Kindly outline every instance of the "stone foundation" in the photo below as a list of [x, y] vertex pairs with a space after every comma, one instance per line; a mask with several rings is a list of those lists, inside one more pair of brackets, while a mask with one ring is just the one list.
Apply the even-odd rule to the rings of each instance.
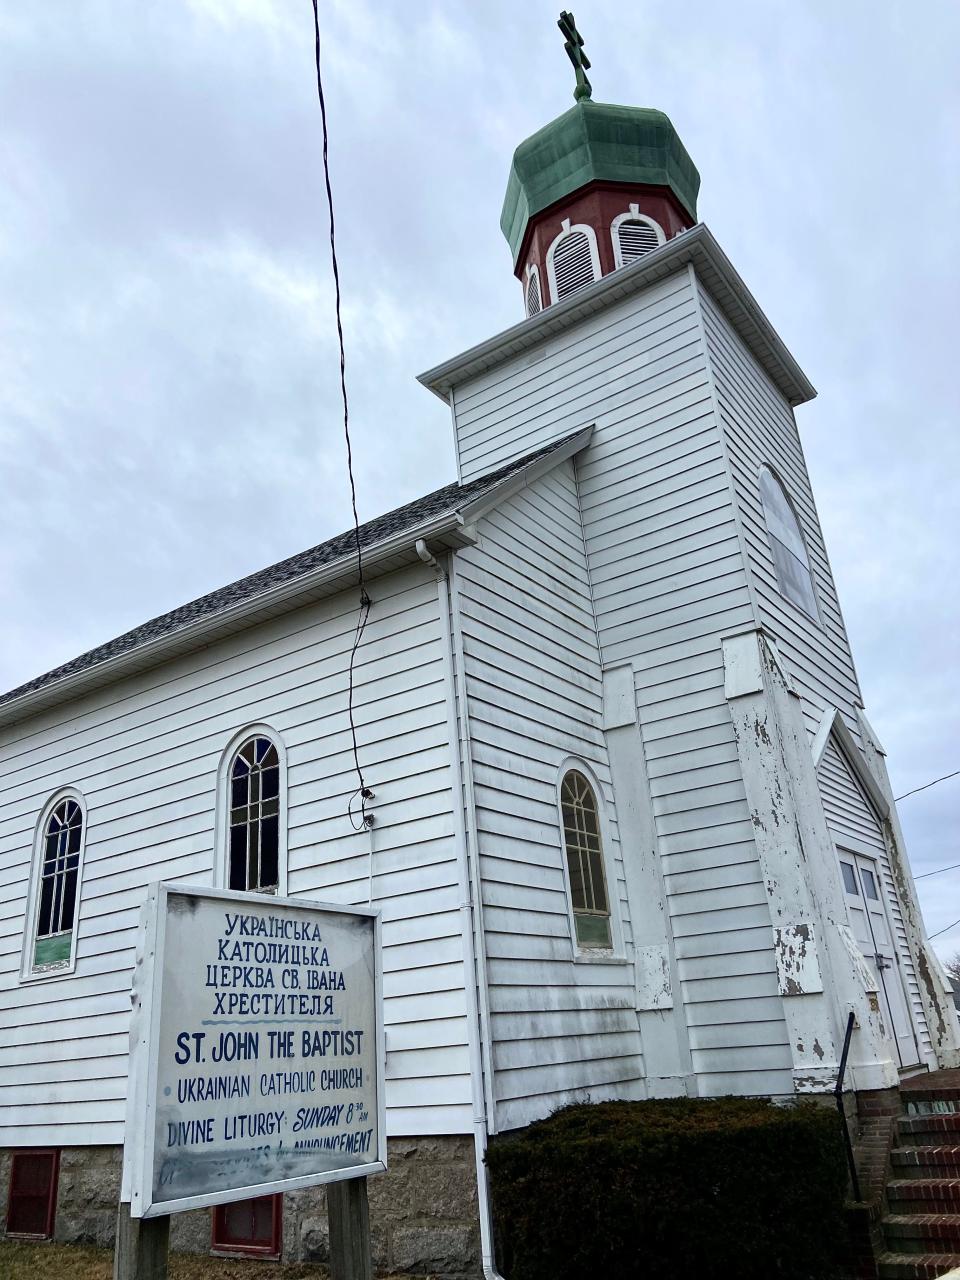
[[[388, 1173], [368, 1179], [373, 1263], [382, 1273], [426, 1274], [446, 1280], [472, 1280], [480, 1274], [479, 1220], [473, 1138], [460, 1136], [388, 1139]], [[57, 1242], [92, 1244], [107, 1248], [113, 1246], [120, 1187], [121, 1151], [119, 1147], [62, 1148], [54, 1236]], [[285, 1195], [283, 1210], [283, 1260], [326, 1263], [330, 1257], [325, 1188], [317, 1187]], [[174, 1215], [171, 1221], [171, 1248], [180, 1252], [207, 1253], [212, 1239], [209, 1209]], [[11, 1151], [0, 1151], [0, 1203], [6, 1212]]]

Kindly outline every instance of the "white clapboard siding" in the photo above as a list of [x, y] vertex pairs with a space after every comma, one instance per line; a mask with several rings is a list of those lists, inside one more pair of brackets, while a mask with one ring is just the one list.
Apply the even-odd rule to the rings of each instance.
[[[855, 736], [860, 732], [855, 712], [862, 699], [792, 409], [753, 359], [702, 286], [700, 292], [709, 361], [727, 450], [759, 621], [776, 640], [802, 699], [808, 731], [814, 735], [827, 708], [838, 708]], [[828, 823], [836, 838], [862, 839], [881, 861], [897, 943], [917, 1028], [926, 1045], [929, 1041], [916, 975], [910, 958], [897, 890], [891, 878], [880, 824], [848, 766], [831, 741], [820, 768], [820, 786]], [[780, 595], [759, 494], [758, 473], [763, 465], [771, 465], [786, 486], [802, 529], [817, 596], [818, 614], [816, 620]]]
[[476, 821], [480, 861], [497, 1129], [513, 1128], [543, 1116], [562, 1103], [581, 1097], [640, 1096], [643, 1067], [633, 996], [633, 969], [626, 961], [595, 964], [574, 961], [557, 796], [558, 770], [566, 757], [584, 760], [599, 782], [614, 877], [608, 892], [629, 943], [629, 920], [602, 723], [602, 682], [573, 466], [567, 461], [489, 514], [480, 522], [480, 546], [457, 554], [456, 578], [470, 729]]
[[915, 1023], [921, 1038], [921, 1049], [927, 1053], [931, 1052], [931, 1044], [916, 971], [910, 951], [897, 888], [892, 875], [887, 849], [880, 820], [849, 764], [831, 738], [827, 743], [819, 766], [819, 784], [828, 825], [837, 843], [872, 856], [878, 863], [900, 965]]
[[[506, 362], [455, 389], [459, 457], [464, 479], [488, 470], [529, 449], [593, 423], [594, 435], [575, 465], [603, 663], [632, 663], [653, 808], [699, 1086], [704, 1093], [793, 1091], [785, 1024], [769, 1011], [776, 984], [769, 911], [763, 894], [730, 715], [723, 691], [721, 637], [755, 624], [723, 439], [717, 419], [696, 286], [691, 273], [682, 272], [547, 339], [538, 351]], [[710, 1011], [710, 1033], [701, 1039], [702, 1009]], [[695, 872], [700, 892], [689, 893], [690, 872]]]
[[[388, 1033], [387, 1096], [389, 1133], [414, 1135], [470, 1131], [472, 1113], [442, 644], [434, 577], [419, 568], [381, 578], [373, 585], [373, 608], [356, 667], [356, 712], [361, 761], [376, 795], [373, 835], [352, 832], [345, 807], [356, 786], [346, 719], [346, 662], [356, 622], [353, 592], [269, 621], [207, 648], [0, 732], [0, 1145], [121, 1142], [130, 984], [139, 909], [148, 881], [175, 878], [208, 885], [213, 879], [217, 770], [231, 737], [247, 725], [264, 721], [280, 734], [288, 754], [288, 893], [349, 904], [367, 901], [371, 886], [384, 915], [384, 994]], [[88, 803], [86, 850], [77, 921], [77, 965], [74, 975], [21, 984], [19, 978], [29, 866], [38, 814], [50, 793], [67, 784], [80, 788]]]
[[[709, 355], [760, 620], [774, 636], [803, 699], [808, 728], [814, 733], [825, 707], [838, 707], [853, 730], [858, 731], [852, 707], [862, 700], [820, 526], [793, 411], [744, 346], [707, 293], [701, 288], [701, 301]], [[819, 618], [813, 619], [779, 593], [759, 492], [758, 473], [764, 464], [772, 466], [785, 485], [801, 525], [819, 604]]]

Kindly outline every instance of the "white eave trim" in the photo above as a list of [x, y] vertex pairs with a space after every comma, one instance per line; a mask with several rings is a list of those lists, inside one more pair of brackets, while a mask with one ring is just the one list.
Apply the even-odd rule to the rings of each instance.
[[543, 457], [519, 469], [472, 501], [459, 509], [464, 521], [471, 526], [486, 513], [514, 494], [538, 480], [542, 476], [584, 449], [589, 443], [595, 427], [591, 424], [570, 437], [563, 443]]
[[831, 737], [864, 789], [881, 819], [887, 818], [889, 814], [889, 804], [870, 768], [864, 755], [838, 709], [826, 708], [811, 745], [815, 768], [819, 771], [828, 742]]
[[[76, 697], [131, 674], [156, 666], [166, 659], [194, 650], [270, 617], [345, 589], [356, 575], [356, 552], [351, 552], [291, 580], [273, 586], [166, 634], [152, 639], [0, 705], [0, 725], [14, 723], [51, 706]], [[377, 577], [407, 563], [419, 563], [414, 546], [419, 539], [446, 549], [471, 545], [476, 539], [458, 510], [449, 511], [413, 527], [409, 527], [363, 550], [364, 569]]]
[[740, 337], [790, 404], [799, 405], [817, 396], [814, 388], [705, 224], [701, 223], [675, 237], [627, 267], [616, 270], [564, 300], [554, 304], [505, 331], [420, 375], [418, 380], [447, 403], [455, 386], [525, 351], [585, 317], [643, 289], [690, 264]]

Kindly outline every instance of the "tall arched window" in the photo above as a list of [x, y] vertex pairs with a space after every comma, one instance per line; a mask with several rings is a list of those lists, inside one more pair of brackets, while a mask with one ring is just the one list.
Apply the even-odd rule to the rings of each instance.
[[655, 220], [639, 212], [638, 204], [631, 204], [628, 212], [620, 215], [612, 221], [611, 230], [615, 263], [617, 268], [625, 266], [659, 247], [665, 242], [665, 235], [661, 226]]
[[280, 882], [280, 780], [281, 764], [277, 748], [269, 738], [260, 735], [248, 738], [234, 754], [229, 770], [229, 804], [227, 885], [231, 889], [270, 893], [277, 892]]
[[818, 613], [809, 559], [798, 520], [783, 486], [769, 467], [761, 467], [759, 479], [759, 490], [779, 589], [782, 595], [816, 620]]
[[529, 317], [540, 312], [542, 305], [539, 271], [535, 264], [527, 267], [526, 306], [526, 315]]
[[84, 841], [84, 811], [78, 792], [54, 798], [42, 818], [38, 832], [33, 927], [27, 931], [23, 976], [72, 969], [75, 955], [74, 940]]
[[562, 221], [562, 231], [549, 247], [546, 259], [550, 297], [555, 303], [560, 301], [600, 278], [601, 270], [595, 234], [593, 228], [586, 224], [571, 226], [569, 218]]
[[571, 769], [563, 776], [560, 793], [564, 840], [577, 945], [581, 948], [612, 948], [611, 924], [597, 800], [590, 782], [579, 770]]

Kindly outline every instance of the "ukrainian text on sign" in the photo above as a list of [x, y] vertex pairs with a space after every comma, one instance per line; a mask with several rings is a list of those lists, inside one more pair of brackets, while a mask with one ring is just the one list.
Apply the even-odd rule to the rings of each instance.
[[145, 999], [139, 1022], [138, 1091], [143, 1103], [144, 1150], [139, 1179], [133, 1178], [132, 1211], [146, 1216], [380, 1169], [383, 1143], [377, 921], [375, 912], [314, 906], [303, 901], [160, 885], [154, 893], [155, 973], [148, 967], [139, 985]]

